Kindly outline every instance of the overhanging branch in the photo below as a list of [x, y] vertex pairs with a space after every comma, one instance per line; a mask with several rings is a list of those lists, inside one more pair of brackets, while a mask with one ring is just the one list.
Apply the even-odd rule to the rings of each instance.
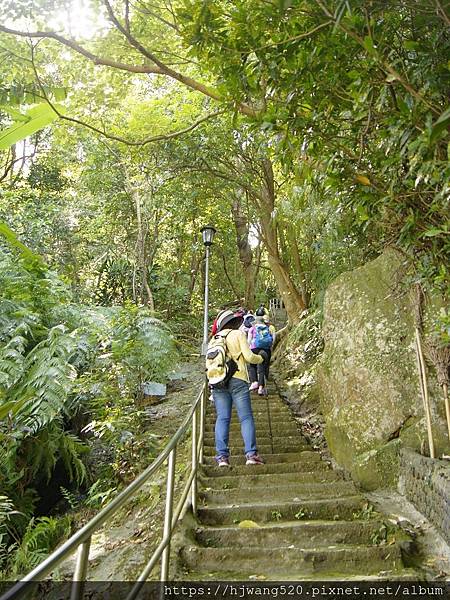
[[[132, 47], [153, 64], [134, 65], [120, 62], [106, 57], [101, 57], [91, 52], [74, 40], [65, 37], [53, 31], [42, 31], [28, 32], [12, 29], [0, 24], [0, 31], [8, 34], [31, 39], [52, 39], [80, 54], [97, 65], [106, 66], [133, 73], [156, 74], [166, 76], [179, 82], [189, 88], [215, 100], [221, 102], [226, 101], [218, 91], [188, 76], [184, 75], [173, 69], [148, 50], [137, 40], [133, 36], [126, 26], [122, 25], [115, 15], [108, 0], [103, 0], [111, 20], [115, 26], [124, 36]], [[250, 106], [244, 103], [237, 103], [236, 108], [240, 113], [253, 118], [258, 117], [258, 112]]]
[[82, 55], [97, 65], [106, 66], [130, 72], [148, 74], [163, 74], [159, 68], [155, 65], [133, 65], [120, 62], [104, 57], [97, 56], [85, 48], [75, 41], [64, 37], [54, 32], [48, 31], [27, 32], [11, 29], [0, 24], [0, 31], [15, 36], [33, 39], [52, 39]]
[[64, 115], [49, 98], [39, 76], [34, 59], [34, 49], [32, 45], [31, 52], [31, 61], [33, 69], [38, 85], [45, 100], [56, 114], [63, 120], [82, 126], [109, 139], [131, 146], [143, 146], [154, 142], [168, 140], [176, 138], [190, 132], [204, 122], [224, 113], [225, 109], [219, 110], [201, 117], [188, 126], [180, 130], [168, 133], [151, 136], [139, 141], [129, 140], [120, 136], [108, 133], [82, 120]]
[[[223, 101], [222, 95], [214, 89], [188, 76], [186, 76], [176, 71], [163, 62], [153, 53], [146, 48], [123, 26], [115, 15], [109, 0], [102, 0], [105, 6], [111, 21], [127, 40], [129, 44], [141, 53], [145, 57], [156, 65], [160, 69], [161, 73], [169, 77], [178, 81], [184, 85], [209, 97], [217, 101]], [[248, 116], [255, 117], [259, 113], [245, 103], [239, 103], [236, 107], [239, 112]]]

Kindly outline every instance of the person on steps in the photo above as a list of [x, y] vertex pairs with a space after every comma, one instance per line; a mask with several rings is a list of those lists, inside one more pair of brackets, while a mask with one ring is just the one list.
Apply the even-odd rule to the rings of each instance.
[[269, 331], [272, 337], [272, 344], [271, 348], [267, 352], [267, 360], [265, 364], [265, 378], [267, 383], [269, 377], [269, 373], [270, 365], [271, 361], [272, 351], [274, 347], [276, 338], [276, 330], [274, 325], [270, 322], [270, 318], [265, 315], [264, 318], [264, 323], [269, 327]]
[[255, 314], [258, 314], [258, 311], [261, 317], [261, 315], [263, 316], [267, 319], [270, 320], [270, 315], [269, 310], [263, 305], [265, 304], [261, 304], [258, 308]]
[[216, 411], [215, 435], [216, 453], [216, 461], [219, 466], [230, 466], [229, 459], [230, 453], [228, 445], [232, 407], [235, 406], [240, 423], [246, 458], [246, 465], [255, 465], [264, 464], [263, 459], [258, 454], [256, 442], [256, 433], [249, 389], [249, 382], [247, 372], [247, 363], [259, 364], [263, 362], [263, 358], [251, 351], [244, 333], [238, 329], [243, 321], [242, 315], [231, 310], [222, 312], [217, 319], [217, 331], [226, 335], [226, 345], [228, 354], [235, 361], [238, 368], [225, 388], [213, 388], [212, 392]]
[[[222, 309], [218, 314], [214, 320], [211, 329], [210, 333], [210, 337], [213, 337], [217, 332], [218, 331], [217, 324], [219, 318], [222, 313], [227, 312], [228, 309]], [[245, 317], [246, 313], [245, 309], [241, 307], [235, 312], [236, 316], [240, 316]]]
[[255, 317], [251, 312], [247, 312], [244, 316], [242, 326], [241, 324], [240, 330], [243, 331], [247, 338], [248, 332], [253, 325], [255, 321]]
[[262, 396], [266, 395], [266, 381], [268, 377], [271, 356], [271, 352], [275, 338], [275, 328], [271, 325], [266, 316], [262, 306], [256, 312], [256, 317], [255, 322], [248, 332], [248, 342], [253, 353], [263, 357], [263, 362], [257, 365], [249, 364], [249, 376], [251, 384], [249, 390], [252, 391], [258, 390], [258, 394]]

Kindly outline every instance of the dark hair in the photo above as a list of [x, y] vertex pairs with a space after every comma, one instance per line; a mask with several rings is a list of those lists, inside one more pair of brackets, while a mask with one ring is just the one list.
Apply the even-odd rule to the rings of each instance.
[[239, 329], [243, 322], [243, 318], [241, 317], [234, 317], [234, 318], [227, 322], [223, 329]]
[[255, 314], [257, 315], [255, 316], [263, 316], [265, 315], [265, 311], [263, 305], [261, 305], [257, 310]]

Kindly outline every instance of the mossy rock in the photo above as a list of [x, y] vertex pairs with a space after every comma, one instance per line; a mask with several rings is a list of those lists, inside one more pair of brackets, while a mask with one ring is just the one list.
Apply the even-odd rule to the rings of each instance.
[[361, 454], [355, 457], [352, 467], [352, 477], [359, 482], [364, 489], [370, 491], [379, 488], [395, 487], [397, 479], [400, 463], [400, 457], [399, 452], [402, 442], [398, 439], [387, 443], [380, 447]]
[[[332, 453], [338, 462], [352, 473], [355, 479], [368, 489], [395, 484], [398, 476], [398, 448], [401, 444], [418, 450], [427, 438], [423, 416], [424, 412], [419, 385], [414, 345], [414, 312], [409, 291], [404, 283], [407, 265], [403, 256], [389, 248], [380, 257], [358, 269], [340, 275], [327, 289], [324, 305], [323, 332], [325, 347], [316, 370], [316, 377], [325, 424], [325, 434]], [[449, 450], [445, 437], [445, 427], [441, 394], [432, 370], [430, 370], [428, 386], [431, 398], [433, 426], [438, 454]], [[438, 309], [440, 304], [435, 302], [429, 305]]]

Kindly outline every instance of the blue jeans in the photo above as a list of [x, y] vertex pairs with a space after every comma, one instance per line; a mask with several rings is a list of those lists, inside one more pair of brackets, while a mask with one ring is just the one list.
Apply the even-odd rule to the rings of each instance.
[[233, 403], [235, 405], [241, 426], [241, 431], [244, 442], [245, 449], [245, 453], [257, 453], [255, 426], [252, 409], [248, 383], [232, 376], [227, 389], [213, 389], [213, 396], [217, 415], [215, 427], [215, 439], [217, 456], [223, 456], [228, 457], [230, 453], [228, 444], [230, 424]]

